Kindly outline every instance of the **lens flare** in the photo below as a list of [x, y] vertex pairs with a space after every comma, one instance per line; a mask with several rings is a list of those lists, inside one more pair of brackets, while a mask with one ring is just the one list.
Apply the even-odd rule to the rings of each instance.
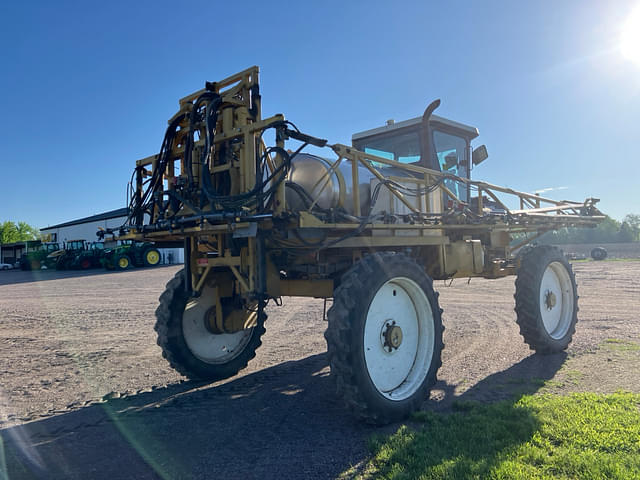
[[640, 5], [634, 9], [626, 21], [623, 28], [620, 45], [620, 49], [623, 56], [629, 60], [640, 66]]

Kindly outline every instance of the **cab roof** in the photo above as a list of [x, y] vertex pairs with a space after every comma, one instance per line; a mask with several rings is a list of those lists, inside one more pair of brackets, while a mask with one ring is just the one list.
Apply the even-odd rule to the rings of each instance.
[[[423, 117], [417, 117], [412, 119], [390, 124], [372, 129], [356, 133], [352, 135], [352, 141], [354, 141], [383, 133], [386, 133], [397, 129], [401, 129], [417, 125], [421, 123]], [[464, 124], [442, 117], [433, 114], [430, 118], [430, 123], [432, 127], [441, 126], [458, 131], [470, 140], [475, 138], [480, 134], [477, 128]]]

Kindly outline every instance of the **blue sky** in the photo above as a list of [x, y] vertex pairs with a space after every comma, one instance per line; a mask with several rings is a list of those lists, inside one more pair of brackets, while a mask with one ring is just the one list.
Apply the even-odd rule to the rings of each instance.
[[479, 127], [480, 135], [475, 144], [486, 143], [491, 157], [474, 171], [474, 177], [525, 191], [560, 188], [544, 193], [552, 198], [582, 200], [591, 195], [602, 199], [600, 209], [617, 219], [640, 210], [640, 66], [620, 55], [620, 30], [638, 1], [559, 1], [265, 2], [63, 1], [2, 2], [0, 9], [0, 48], [3, 67], [0, 79], [0, 137], [3, 153], [1, 163], [0, 220], [22, 220], [41, 227], [125, 206], [125, 188], [136, 159], [158, 152], [168, 119], [184, 95], [254, 64], [260, 66], [264, 116], [282, 113], [309, 134], [348, 144], [352, 133], [383, 125], [388, 118], [399, 120], [419, 116], [431, 99], [443, 100], [437, 114]]

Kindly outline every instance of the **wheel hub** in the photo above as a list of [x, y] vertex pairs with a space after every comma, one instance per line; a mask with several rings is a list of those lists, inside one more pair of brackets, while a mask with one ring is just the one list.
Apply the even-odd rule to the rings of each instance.
[[544, 302], [547, 309], [547, 310], [551, 310], [555, 307], [557, 303], [557, 299], [555, 294], [552, 291], [548, 290], [545, 293], [545, 298]]
[[383, 343], [383, 347], [386, 351], [390, 353], [394, 350], [398, 349], [402, 343], [403, 337], [403, 333], [401, 328], [397, 325], [395, 321], [385, 322], [384, 329], [381, 336]]

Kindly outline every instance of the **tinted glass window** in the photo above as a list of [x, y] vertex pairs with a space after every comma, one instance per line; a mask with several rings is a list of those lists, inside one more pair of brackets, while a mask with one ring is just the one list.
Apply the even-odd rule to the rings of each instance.
[[[401, 163], [415, 163], [421, 161], [419, 136], [416, 130], [411, 132], [390, 134], [369, 139], [365, 139], [362, 143], [355, 146], [366, 153], [378, 156]], [[376, 164], [375, 167], [384, 167], [386, 165]]]
[[[464, 177], [468, 177], [467, 144], [466, 139], [440, 131], [434, 130], [433, 137], [439, 166], [441, 171], [450, 173], [457, 176]], [[463, 202], [467, 202], [467, 190], [466, 185], [450, 180], [445, 180], [444, 184], [450, 190]]]

